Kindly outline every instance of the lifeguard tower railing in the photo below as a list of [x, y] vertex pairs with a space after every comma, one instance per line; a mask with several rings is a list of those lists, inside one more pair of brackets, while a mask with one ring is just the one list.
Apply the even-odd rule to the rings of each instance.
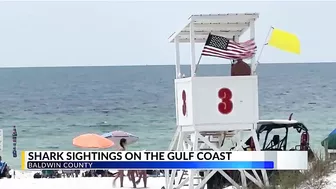
[[[239, 41], [239, 39], [249, 28], [250, 34], [250, 38], [255, 40], [255, 22], [259, 17], [259, 13], [247, 13], [243, 14], [240, 13], [236, 14], [206, 14], [194, 15], [190, 16], [186, 22], [181, 29], [173, 33], [169, 38], [169, 43], [175, 43], [175, 52], [176, 74], [176, 78], [181, 78], [182, 76], [181, 72], [180, 53], [180, 43], [190, 43], [190, 61], [191, 77], [193, 77], [196, 70], [196, 61], [195, 44], [198, 43], [204, 44], [206, 41], [209, 33], [216, 35], [222, 36], [232, 40]], [[251, 60], [252, 68], [256, 66], [256, 59], [254, 56]]]

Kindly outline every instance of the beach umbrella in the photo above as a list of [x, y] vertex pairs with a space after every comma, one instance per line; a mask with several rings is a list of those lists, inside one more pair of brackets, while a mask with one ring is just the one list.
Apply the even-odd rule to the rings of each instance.
[[109, 132], [102, 135], [101, 136], [110, 140], [114, 142], [115, 145], [119, 146], [120, 142], [120, 138], [121, 139], [123, 138], [127, 140], [126, 141], [127, 145], [132, 144], [138, 141], [139, 137], [136, 136], [130, 133], [123, 131], [111, 131], [113, 132]]
[[113, 146], [114, 144], [112, 141], [105, 138], [99, 135], [95, 134], [85, 134], [78, 136], [73, 139], [73, 145], [78, 147], [85, 148], [98, 148], [102, 149], [105, 148], [109, 148]]
[[328, 145], [328, 149], [336, 149], [336, 129], [334, 129], [328, 136], [328, 137], [324, 139], [321, 143], [322, 146], [324, 146], [324, 142], [327, 141]]

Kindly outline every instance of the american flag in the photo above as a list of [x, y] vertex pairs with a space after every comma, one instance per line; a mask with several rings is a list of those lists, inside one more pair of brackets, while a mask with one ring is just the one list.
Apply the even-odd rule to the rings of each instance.
[[215, 35], [209, 34], [203, 50], [202, 53], [203, 56], [210, 56], [233, 60], [240, 59], [248, 59], [252, 57], [255, 53], [257, 48], [253, 39], [242, 43], [235, 42], [224, 37], [219, 36]]

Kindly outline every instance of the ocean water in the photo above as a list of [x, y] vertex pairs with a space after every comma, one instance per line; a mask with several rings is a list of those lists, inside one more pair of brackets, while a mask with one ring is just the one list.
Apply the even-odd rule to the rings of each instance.
[[[175, 66], [126, 66], [124, 67], [83, 67], [61, 68], [6, 68], [0, 69], [0, 128], [4, 129], [4, 150], [3, 159], [9, 162], [12, 167], [20, 167], [20, 153], [18, 158], [12, 158], [12, 126], [16, 124], [18, 133], [18, 141], [17, 148], [18, 152], [22, 150], [76, 150], [72, 145], [72, 139], [78, 135], [90, 132], [99, 134], [115, 130], [123, 130], [134, 134], [140, 137], [139, 142], [131, 146], [130, 149], [162, 150], [167, 149], [175, 130], [175, 109], [173, 80], [175, 76]], [[263, 64], [258, 67], [260, 112], [261, 119], [287, 119], [290, 113], [294, 113], [293, 118], [302, 121], [310, 129], [311, 143], [314, 148], [320, 148], [320, 141], [328, 135], [336, 126], [336, 78], [335, 74], [336, 64], [324, 64]], [[204, 76], [217, 75], [229, 75], [229, 65], [204, 65], [199, 68], [199, 75]], [[293, 129], [289, 136], [291, 144], [299, 144], [300, 139]], [[182, 70], [189, 74], [189, 67], [184, 66]]]

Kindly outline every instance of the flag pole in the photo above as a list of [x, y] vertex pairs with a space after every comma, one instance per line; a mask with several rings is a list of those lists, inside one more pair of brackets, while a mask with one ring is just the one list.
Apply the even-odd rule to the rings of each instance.
[[199, 64], [202, 58], [202, 54], [201, 54], [196, 65], [195, 72], [194, 70], [194, 74], [195, 76], [198, 69]]
[[269, 44], [267, 42], [272, 30], [275, 28], [271, 26], [269, 30], [265, 39], [265, 41], [263, 45], [256, 61], [256, 65], [253, 71], [254, 74], [256, 71], [257, 66], [260, 62], [259, 61], [263, 52], [265, 46]]
[[[198, 67], [203, 55], [202, 56], [202, 52], [201, 54], [196, 65], [193, 75], [195, 76], [198, 69]], [[206, 42], [211, 34], [211, 31], [208, 36]], [[204, 50], [204, 47], [206, 43], [205, 43], [203, 47]]]

